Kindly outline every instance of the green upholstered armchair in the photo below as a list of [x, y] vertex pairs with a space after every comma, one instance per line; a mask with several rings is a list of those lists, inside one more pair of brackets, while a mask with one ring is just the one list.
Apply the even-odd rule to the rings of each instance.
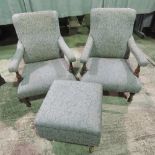
[[[74, 76], [70, 72], [74, 71], [72, 67], [72, 62], [76, 60], [69, 48], [65, 43], [60, 33], [59, 27], [58, 16], [56, 11], [41, 11], [39, 12], [27, 13], [15, 14], [13, 17], [13, 23], [19, 40], [17, 46], [17, 50], [10, 62], [9, 71], [12, 72], [16, 72], [17, 78], [20, 83], [18, 89], [18, 95], [19, 99], [26, 102], [27, 106], [31, 106], [29, 100], [34, 97], [46, 94], [50, 86], [55, 79], [75, 80]], [[25, 65], [22, 76], [18, 71], [19, 64], [22, 59], [24, 59]], [[64, 55], [68, 58], [69, 62], [65, 61]]]
[[[141, 84], [138, 78], [140, 70], [140, 66], [146, 66], [148, 63], [147, 59], [145, 55], [137, 46], [132, 35], [133, 31], [133, 27], [136, 15], [136, 11], [132, 9], [124, 8], [95, 8], [97, 9], [92, 9], [91, 14], [91, 22], [90, 33], [85, 47], [80, 60], [83, 64], [82, 72], [83, 76], [80, 80], [84, 81], [101, 83], [103, 86], [103, 90], [111, 92], [116, 92], [120, 93], [129, 92], [130, 94], [128, 101], [132, 101], [133, 95], [141, 90]], [[130, 52], [134, 55], [138, 62], [138, 66], [134, 72], [132, 71], [128, 61], [129, 56]]]

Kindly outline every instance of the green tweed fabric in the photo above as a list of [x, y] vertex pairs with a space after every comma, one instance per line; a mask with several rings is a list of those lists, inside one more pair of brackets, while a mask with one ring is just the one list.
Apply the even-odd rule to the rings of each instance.
[[93, 47], [91, 54], [92, 57], [96, 57], [113, 58], [124, 58], [126, 55], [127, 47], [127, 43], [133, 31], [133, 26], [135, 19], [136, 15], [136, 11], [132, 9], [128, 9], [106, 8], [98, 8], [96, 9], [92, 9], [91, 14], [91, 23], [90, 34], [93, 38], [94, 42]]
[[10, 72], [17, 72], [18, 70], [19, 65], [23, 57], [24, 53], [24, 48], [20, 41], [18, 41], [17, 48], [15, 53], [13, 57], [12, 57], [10, 61], [9, 68], [8, 68]]
[[59, 58], [60, 56], [58, 44], [58, 39], [60, 36], [59, 24], [58, 20], [58, 16], [56, 12], [57, 11], [41, 11], [43, 12], [23, 13], [19, 14], [15, 14], [13, 17], [13, 23], [15, 27], [17, 34], [18, 38], [22, 43], [24, 47], [25, 50], [24, 55], [24, 61], [27, 63], [35, 62]]
[[108, 8], [132, 8], [136, 10], [137, 14], [141, 14], [150, 13], [154, 11], [155, 11], [155, 1], [153, 0], [0, 0], [0, 25], [11, 24], [12, 22], [11, 18], [13, 14], [17, 13], [28, 12], [40, 11], [51, 10], [56, 10], [58, 13], [60, 18], [61, 17], [74, 16], [88, 14], [90, 13], [91, 8], [97, 8], [101, 7]]
[[88, 83], [76, 81], [72, 81], [56, 80], [51, 86], [46, 96], [36, 117], [35, 122], [37, 132], [40, 136], [49, 140], [52, 140], [72, 143], [85, 145], [90, 146], [95, 146], [99, 144], [101, 136], [101, 125], [102, 93], [102, 85], [93, 83]]
[[116, 92], [129, 92], [136, 93], [140, 91], [141, 89], [141, 85], [140, 81], [133, 73], [130, 67], [125, 59], [106, 58], [91, 58], [88, 60], [87, 67], [88, 71], [84, 75], [81, 80], [85, 82], [93, 82], [102, 84], [103, 88], [103, 90], [107, 91]]
[[68, 65], [64, 58], [60, 59], [58, 59], [40, 62], [26, 64], [25, 68], [24, 69], [23, 74], [22, 76], [24, 77], [20, 84], [19, 83], [18, 92], [18, 97], [21, 98], [31, 97], [39, 95], [43, 95], [47, 93], [50, 87], [54, 80], [58, 79], [69, 80], [75, 80], [75, 78], [67, 69], [67, 67]]

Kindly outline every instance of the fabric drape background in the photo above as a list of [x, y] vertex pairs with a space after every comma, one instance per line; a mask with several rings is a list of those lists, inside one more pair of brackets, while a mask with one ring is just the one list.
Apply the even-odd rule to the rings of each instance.
[[135, 9], [137, 12], [137, 14], [151, 13], [151, 12], [155, 11], [155, 0], [0, 0], [0, 25], [12, 24], [12, 15], [16, 13], [27, 12], [37, 11], [46, 10], [56, 10], [58, 13], [60, 18], [61, 17], [74, 16], [86, 14], [90, 13], [91, 8], [102, 7], [126, 7]]

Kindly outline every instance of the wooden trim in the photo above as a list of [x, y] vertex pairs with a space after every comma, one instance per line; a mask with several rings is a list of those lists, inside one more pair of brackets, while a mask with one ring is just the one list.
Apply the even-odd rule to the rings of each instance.
[[25, 103], [27, 107], [31, 107], [31, 103], [29, 99], [30, 98], [22, 98], [24, 99], [20, 99], [18, 100], [22, 103]]
[[118, 96], [121, 97], [125, 98], [126, 100], [127, 98], [127, 97], [125, 93], [123, 92], [118, 92]]
[[16, 75], [16, 77], [19, 84], [23, 79], [19, 72], [17, 70]]
[[83, 75], [87, 72], [87, 68], [86, 63], [84, 63], [81, 70], [81, 75]]
[[31, 107], [31, 101], [39, 99], [45, 98], [46, 94], [41, 94], [43, 95], [38, 95], [30, 97], [24, 98], [19, 98], [19, 100], [21, 103], [25, 103], [27, 107]]
[[133, 98], [133, 96], [136, 94], [134, 93], [130, 93], [130, 95], [127, 101], [130, 102], [132, 102]]
[[70, 62], [69, 67], [69, 72], [70, 72], [74, 74], [74, 70], [72, 62]]
[[138, 65], [134, 72], [134, 75], [139, 78], [140, 69], [140, 65]]

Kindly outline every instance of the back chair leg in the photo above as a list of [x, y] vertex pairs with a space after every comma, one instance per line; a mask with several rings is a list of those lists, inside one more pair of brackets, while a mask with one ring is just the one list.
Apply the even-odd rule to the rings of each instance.
[[29, 99], [30, 98], [23, 98], [25, 99], [20, 99], [18, 100], [22, 103], [25, 103], [27, 107], [31, 107], [31, 103]]
[[133, 98], [133, 96], [136, 94], [134, 93], [130, 93], [130, 95], [127, 101], [130, 102], [132, 102]]
[[127, 97], [124, 92], [120, 92], [118, 93], [119, 97], [123, 97], [123, 98], [127, 99]]
[[103, 90], [103, 95], [105, 96], [109, 96], [110, 94], [110, 92], [108, 91]]

